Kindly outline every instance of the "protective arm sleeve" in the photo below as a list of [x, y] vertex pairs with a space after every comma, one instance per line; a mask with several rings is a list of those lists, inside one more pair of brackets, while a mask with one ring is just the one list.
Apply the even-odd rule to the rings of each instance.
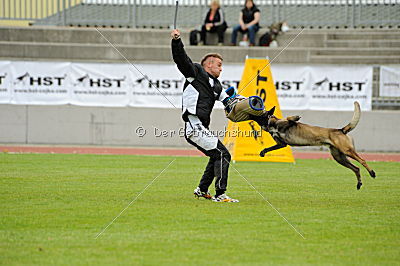
[[197, 70], [191, 59], [189, 58], [184, 49], [184, 46], [180, 38], [178, 40], [172, 39], [171, 44], [172, 53], [173, 59], [177, 66], [180, 71], [186, 78], [193, 77], [193, 78], [197, 76]]
[[238, 101], [245, 99], [246, 98], [241, 95], [237, 94], [235, 89], [232, 86], [230, 87], [224, 91], [221, 92], [219, 100], [223, 103], [225, 111], [228, 113], [230, 113], [232, 109]]
[[237, 94], [236, 90], [232, 86], [227, 89], [221, 92], [220, 96], [218, 100], [222, 102], [224, 105], [225, 106], [232, 103], [235, 99], [241, 99], [246, 98], [242, 96], [238, 94]]

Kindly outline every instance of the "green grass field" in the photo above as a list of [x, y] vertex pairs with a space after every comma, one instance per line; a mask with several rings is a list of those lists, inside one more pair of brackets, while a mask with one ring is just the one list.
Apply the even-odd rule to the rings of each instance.
[[207, 161], [205, 157], [178, 157], [130, 207], [102, 234], [95, 240], [96, 235], [109, 224], [175, 157], [95, 155], [27, 154], [0, 154], [1, 213], [0, 220], [0, 265], [35, 264], [49, 265], [60, 264], [70, 265], [93, 264], [187, 265], [302, 264], [394, 265], [400, 262], [400, 163], [368, 162], [378, 175], [376, 180], [369, 177], [366, 170], [362, 168], [363, 186], [360, 191], [356, 191], [356, 178], [352, 172], [330, 160], [298, 160], [296, 164], [240, 162], [232, 165], [246, 178], [304, 235], [305, 240], [291, 228], [231, 166], [228, 195], [240, 199], [240, 203], [216, 203], [204, 200], [195, 200], [192, 194]]

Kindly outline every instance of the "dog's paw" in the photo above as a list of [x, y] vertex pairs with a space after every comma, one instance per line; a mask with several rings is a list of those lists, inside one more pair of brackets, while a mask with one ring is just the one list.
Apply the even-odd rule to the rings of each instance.
[[357, 190], [359, 190], [361, 188], [362, 184], [361, 182], [357, 184]]
[[377, 177], [376, 176], [375, 172], [372, 170], [371, 169], [370, 176], [373, 178]]

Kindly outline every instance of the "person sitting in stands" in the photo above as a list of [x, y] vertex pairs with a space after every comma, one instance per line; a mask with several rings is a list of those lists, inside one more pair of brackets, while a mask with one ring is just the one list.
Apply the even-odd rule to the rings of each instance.
[[206, 44], [206, 33], [208, 32], [213, 33], [217, 33], [218, 35], [218, 45], [223, 45], [224, 39], [224, 35], [227, 28], [227, 25], [224, 19], [224, 14], [221, 8], [220, 9], [220, 4], [218, 0], [213, 0], [210, 5], [210, 8], [206, 15], [201, 31], [201, 39], [199, 45]]
[[253, 1], [254, 0], [246, 0], [245, 2], [245, 6], [241, 11], [239, 19], [240, 24], [234, 27], [233, 29], [231, 41], [231, 45], [236, 45], [237, 35], [238, 31], [242, 32], [243, 33], [248, 33], [248, 36], [250, 40], [250, 46], [254, 46], [255, 44], [255, 38], [256, 34], [260, 27], [259, 25], [260, 15], [260, 11], [256, 6]]

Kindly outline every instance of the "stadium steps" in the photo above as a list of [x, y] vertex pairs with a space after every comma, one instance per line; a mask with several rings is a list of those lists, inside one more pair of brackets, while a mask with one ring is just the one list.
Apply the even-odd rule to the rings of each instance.
[[[29, 28], [0, 28], [0, 41], [22, 41], [26, 42], [83, 43], [107, 43], [96, 30], [95, 28], [65, 27], [33, 27]], [[139, 44], [146, 45], [170, 45], [170, 37], [169, 39], [170, 30], [160, 29], [121, 29], [97, 28], [111, 43], [131, 45]], [[278, 37], [278, 41], [282, 46], [287, 43], [295, 39], [290, 46], [301, 47], [320, 47], [324, 46], [325, 34], [323, 33], [305, 30], [298, 36], [299, 30], [294, 30]], [[228, 29], [225, 36], [225, 44], [229, 45], [232, 30]], [[183, 30], [182, 35], [185, 43], [188, 43], [189, 35], [189, 30]], [[209, 36], [208, 41], [216, 45], [217, 41], [216, 35], [214, 34]], [[258, 34], [258, 38], [267, 31], [267, 29], [261, 29]]]
[[[337, 54], [329, 55], [321, 55], [321, 53], [326, 53], [327, 49], [311, 48], [287, 48], [283, 53], [281, 48], [270, 48], [256, 47], [252, 48], [234, 47], [222, 47], [214, 46], [213, 51], [220, 53], [224, 56], [225, 62], [236, 63], [243, 62], [246, 56], [259, 58], [268, 57], [276, 63], [305, 63], [352, 64], [380, 64], [378, 63], [392, 64], [400, 62], [400, 54], [399, 50], [395, 55], [386, 54], [386, 55], [352, 55], [350, 51], [348, 55], [343, 55], [339, 52], [333, 51]], [[0, 57], [9, 59], [50, 60], [82, 61], [105, 62], [120, 62], [125, 60], [108, 44], [55, 43], [5, 42], [0, 41]], [[122, 54], [129, 60], [133, 62], [140, 61], [152, 61], [156, 62], [171, 61], [171, 56], [170, 47], [165, 45], [115, 45]], [[187, 51], [195, 61], [199, 61], [205, 53], [209, 52], [209, 47], [196, 47], [188, 46]]]
[[[278, 36], [278, 40], [281, 45], [288, 43], [292, 41], [291, 46], [311, 47], [324, 47], [326, 42], [330, 43], [339, 42], [337, 43], [355, 42], [370, 42], [372, 46], [375, 44], [379, 45], [379, 41], [386, 42], [400, 42], [400, 31], [394, 30], [303, 30], [295, 29]], [[105, 43], [95, 28], [77, 27], [0, 27], [0, 40], [7, 41], [53, 42], [90, 43]], [[106, 28], [100, 28], [98, 29], [114, 43], [125, 44], [169, 44], [169, 36], [170, 30], [166, 29], [128, 29]], [[225, 40], [229, 42], [231, 35], [232, 29], [228, 27]], [[261, 28], [257, 35], [259, 37], [268, 30], [265, 28]], [[183, 37], [188, 39], [189, 30], [182, 30]], [[209, 37], [211, 43], [216, 43], [216, 34]], [[377, 39], [383, 36], [390, 36], [390, 39]]]
[[400, 47], [392, 48], [365, 48], [353, 47], [351, 48], [321, 48], [314, 52], [314, 49], [310, 51], [312, 55], [333, 56], [366, 56], [370, 55], [377, 56], [389, 56], [391, 55], [396, 56], [400, 56]]
[[[264, 47], [197, 46], [188, 46], [189, 30], [183, 30], [182, 37], [187, 49], [193, 60], [198, 61], [206, 53], [213, 51], [221, 53], [224, 57], [226, 62], [241, 63], [247, 55], [251, 57], [268, 57], [276, 63], [303, 63], [338, 64], [388, 64], [400, 62], [400, 47], [396, 46], [390, 47], [376, 47], [378, 37], [391, 36], [388, 41], [398, 44], [400, 40], [400, 34], [395, 30], [303, 30], [300, 35], [300, 30], [294, 30], [279, 36], [278, 41], [280, 47], [276, 48]], [[15, 28], [11, 27], [1, 27], [0, 32], [0, 58], [5, 59], [23, 60], [21, 59], [38, 60], [89, 61], [100, 62], [123, 62], [124, 60], [94, 28], [46, 27]], [[170, 40], [170, 30], [154, 29], [120, 29], [101, 28], [98, 30], [132, 62], [140, 61], [159, 62], [171, 61]], [[372, 46], [357, 47], [351, 45], [355, 43], [368, 43]], [[329, 47], [329, 44], [336, 43], [346, 44], [346, 47]], [[229, 42], [231, 32], [229, 30], [226, 35], [226, 42]], [[210, 43], [215, 42], [216, 35], [212, 35], [214, 39], [210, 38]], [[267, 31], [262, 28], [258, 36]], [[290, 43], [289, 47], [282, 52], [283, 48]]]
[[400, 41], [399, 39], [395, 40], [390, 39], [388, 40], [328, 40], [326, 41], [326, 45], [327, 47], [336, 48], [340, 47], [347, 48], [390, 48], [388, 47], [399, 48], [400, 46]]
[[361, 31], [359, 32], [343, 32], [331, 34], [327, 34], [326, 47], [337, 48], [372, 48], [400, 48], [400, 31]]
[[[115, 49], [108, 44], [92, 44], [70, 43], [59, 43], [37, 42], [33, 43], [29, 42], [8, 42], [0, 41], [0, 58], [6, 59], [51, 60], [82, 61], [105, 62], [124, 62], [125, 60], [118, 53]], [[309, 48], [287, 48], [278, 58], [277, 55], [281, 52], [281, 48], [267, 48], [257, 47], [253, 48], [235, 47], [226, 47], [214, 46], [211, 50], [222, 54], [225, 62], [240, 63], [244, 61], [247, 55], [250, 57], [270, 57], [271, 59], [277, 57], [273, 62], [280, 63], [284, 63], [288, 62], [295, 63], [306, 63], [309, 56]], [[118, 44], [114, 46], [129, 60], [133, 62], [141, 61], [156, 62], [171, 62], [172, 58], [170, 47], [169, 45], [120, 45]], [[210, 51], [210, 46], [187, 46], [186, 49], [194, 61], [198, 61], [202, 58], [204, 54]]]
[[[356, 30], [362, 32], [356, 35], [353, 30], [334, 30], [337, 34], [331, 34], [332, 30], [303, 30], [300, 35], [300, 30], [293, 30], [277, 37], [281, 47], [291, 42], [290, 47], [362, 47], [363, 45], [367, 47], [400, 47], [400, 34], [395, 30]], [[49, 42], [88, 43], [107, 43], [94, 28], [66, 27], [44, 27], [16, 28], [4, 27], [0, 29], [0, 41]], [[111, 42], [120, 44], [169, 45], [169, 30], [161, 29], [121, 29], [99, 28], [99, 31], [105, 35]], [[229, 44], [232, 29], [228, 29], [226, 33], [225, 43]], [[209, 43], [218, 43], [215, 34], [208, 37]], [[182, 30], [183, 39], [187, 40], [189, 35], [189, 30]], [[257, 36], [259, 37], [268, 30], [262, 27]], [[391, 36], [390, 39], [379, 39], [377, 38], [383, 36]], [[367, 35], [369, 39], [365, 39]], [[350, 31], [354, 33], [347, 33]]]
[[[39, 27], [7, 28], [0, 28], [0, 41], [30, 42], [35, 43], [42, 43], [46, 42], [53, 43], [71, 43], [94, 44], [106, 44], [107, 42], [95, 28], [82, 28], [60, 27]], [[134, 29], [120, 29], [101, 28], [97, 29], [113, 44], [118, 44], [133, 45], [137, 44], [146, 45], [167, 45], [170, 43], [169, 30], [151, 29], [142, 29], [138, 30]]]
[[373, 64], [371, 65], [380, 64], [399, 64], [400, 60], [400, 56], [386, 56], [368, 55], [370, 56], [362, 55], [345, 56], [339, 55], [334, 56], [330, 55], [311, 55], [309, 63], [332, 64]]
[[363, 32], [365, 31], [355, 32], [346, 32], [332, 33], [327, 36], [329, 40], [399, 40], [400, 38], [400, 31], [396, 30], [392, 31], [386, 31], [382, 32], [378, 31], [369, 31]]

